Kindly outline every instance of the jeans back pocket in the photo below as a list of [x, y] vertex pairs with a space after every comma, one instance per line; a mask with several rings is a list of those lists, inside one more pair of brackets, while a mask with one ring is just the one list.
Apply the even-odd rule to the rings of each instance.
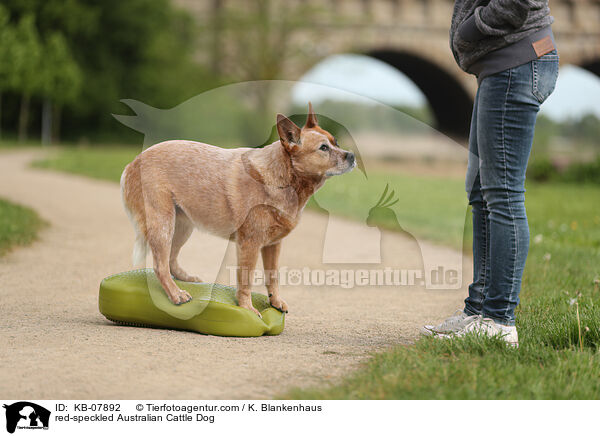
[[559, 57], [555, 50], [548, 54], [544, 55], [539, 58], [532, 61], [533, 79], [533, 94], [538, 101], [542, 104], [551, 94], [555, 88], [558, 76], [559, 64]]

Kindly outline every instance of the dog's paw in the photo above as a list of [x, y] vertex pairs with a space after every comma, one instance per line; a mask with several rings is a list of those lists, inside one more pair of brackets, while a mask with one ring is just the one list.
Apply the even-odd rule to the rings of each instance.
[[170, 297], [171, 302], [176, 305], [180, 305], [189, 302], [192, 298], [192, 297], [187, 291], [183, 290], [179, 290], [179, 292], [174, 295], [175, 296]]
[[255, 313], [258, 317], [262, 319], [262, 316], [260, 312], [255, 308], [254, 308], [252, 304], [248, 304], [250, 305], [240, 305], [240, 307], [242, 307], [251, 311]]
[[172, 273], [173, 278], [177, 280], [179, 280], [185, 282], [201, 283], [202, 281], [201, 277], [190, 275], [184, 272], [179, 271], [176, 273]]
[[284, 313], [288, 313], [289, 309], [287, 303], [282, 299], [278, 297], [269, 296], [270, 305]]

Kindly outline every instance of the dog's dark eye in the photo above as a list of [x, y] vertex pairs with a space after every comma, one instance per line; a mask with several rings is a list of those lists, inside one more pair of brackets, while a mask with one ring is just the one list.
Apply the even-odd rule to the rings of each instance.
[[326, 144], [322, 144], [319, 149], [322, 151], [327, 151], [329, 150], [329, 146]]

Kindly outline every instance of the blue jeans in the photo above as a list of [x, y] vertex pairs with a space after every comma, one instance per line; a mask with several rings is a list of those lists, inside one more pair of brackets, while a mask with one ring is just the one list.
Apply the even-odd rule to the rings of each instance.
[[498, 323], [510, 326], [515, 324], [514, 310], [518, 304], [522, 277], [529, 246], [529, 231], [524, 202], [524, 186], [526, 169], [532, 145], [536, 118], [541, 104], [554, 90], [558, 74], [558, 54], [554, 51], [533, 61], [484, 78], [480, 83], [474, 103], [469, 142], [470, 149], [466, 183], [469, 203], [472, 207], [474, 276], [465, 303], [465, 313], [491, 318]]

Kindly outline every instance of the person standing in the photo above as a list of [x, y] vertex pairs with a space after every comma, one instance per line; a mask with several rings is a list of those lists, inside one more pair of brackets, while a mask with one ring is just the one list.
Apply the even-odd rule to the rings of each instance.
[[477, 76], [478, 88], [474, 102], [469, 139], [469, 158], [466, 179], [466, 189], [472, 210], [473, 230], [473, 281], [470, 285], [464, 308], [438, 325], [427, 325], [421, 330], [425, 334], [443, 337], [464, 335], [474, 333], [501, 337], [512, 346], [518, 346], [518, 334], [515, 325], [515, 309], [518, 304], [522, 277], [529, 246], [529, 231], [524, 202], [524, 186], [527, 164], [532, 146], [536, 119], [540, 106], [553, 91], [558, 77], [559, 59], [551, 27], [553, 21], [547, 0], [455, 0], [450, 32], [450, 45], [457, 63], [465, 71]]

